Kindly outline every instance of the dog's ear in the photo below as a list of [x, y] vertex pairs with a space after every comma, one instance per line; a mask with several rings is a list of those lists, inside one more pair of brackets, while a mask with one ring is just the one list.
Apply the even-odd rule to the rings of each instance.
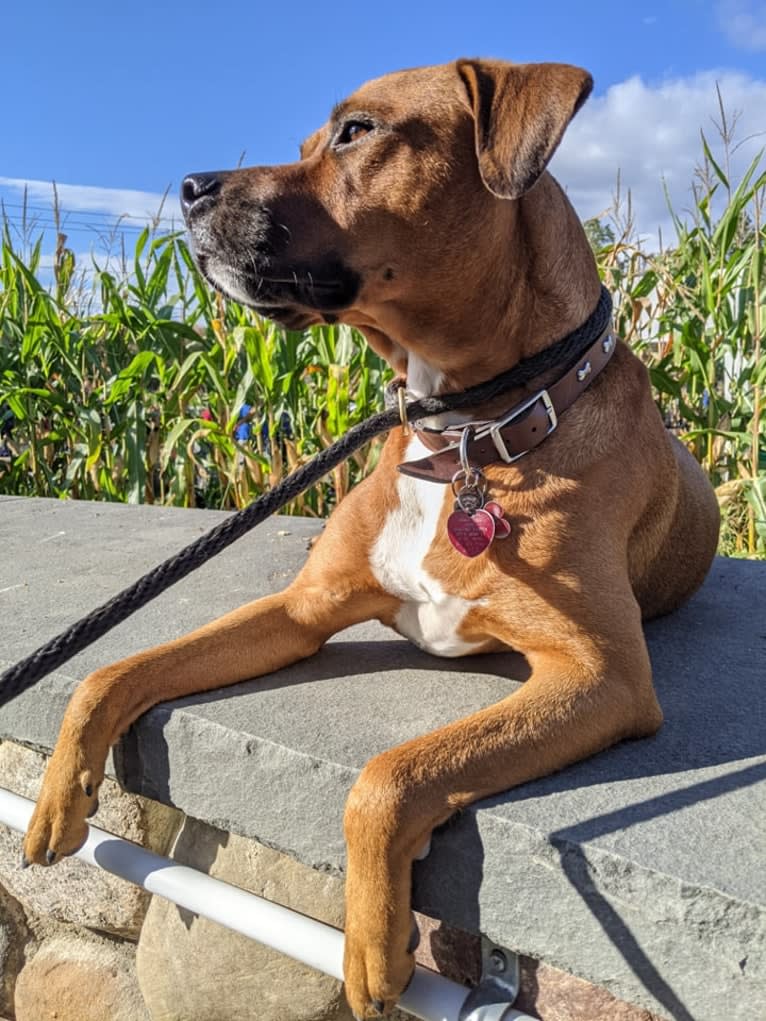
[[475, 142], [480, 173], [487, 188], [498, 197], [514, 199], [528, 191], [540, 177], [556, 149], [569, 122], [590, 94], [594, 81], [586, 71], [570, 65], [552, 63], [530, 64], [512, 64], [498, 61], [458, 60], [456, 66], [467, 92], [475, 123]]

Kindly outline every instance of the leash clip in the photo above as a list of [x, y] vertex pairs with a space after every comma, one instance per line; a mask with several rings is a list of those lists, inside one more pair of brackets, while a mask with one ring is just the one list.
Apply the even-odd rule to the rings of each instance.
[[461, 468], [466, 480], [469, 480], [475, 473], [479, 475], [482, 474], [478, 470], [473, 468], [468, 459], [468, 447], [473, 429], [472, 425], [467, 425], [462, 429], [459, 444], [459, 457]]
[[397, 394], [398, 409], [404, 436], [409, 436], [410, 432], [410, 427], [407, 415], [406, 392], [406, 386], [403, 384], [398, 387]]

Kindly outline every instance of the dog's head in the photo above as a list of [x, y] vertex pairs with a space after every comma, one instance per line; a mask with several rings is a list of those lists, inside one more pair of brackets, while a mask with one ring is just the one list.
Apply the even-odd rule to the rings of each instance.
[[466, 288], [476, 288], [492, 266], [473, 268], [479, 251], [484, 259], [496, 259], [500, 251], [486, 240], [498, 234], [497, 223], [541, 177], [568, 123], [589, 93], [593, 82], [584, 70], [560, 64], [515, 65], [495, 61], [461, 60], [456, 63], [395, 73], [368, 83], [335, 107], [328, 122], [304, 142], [298, 163], [188, 176], [183, 183], [182, 203], [198, 265], [211, 283], [228, 295], [291, 328], [340, 320], [359, 326], [396, 367], [397, 351], [408, 347], [408, 333], [428, 334], [437, 305], [445, 313]]

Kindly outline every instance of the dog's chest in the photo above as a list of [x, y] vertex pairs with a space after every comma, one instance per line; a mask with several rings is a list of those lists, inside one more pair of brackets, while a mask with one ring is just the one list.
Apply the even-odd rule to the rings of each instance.
[[[378, 583], [387, 591], [403, 601], [395, 622], [396, 629], [426, 651], [443, 656], [462, 656], [479, 647], [462, 639], [458, 629], [466, 614], [476, 602], [446, 593], [439, 581], [424, 569], [423, 563], [436, 535], [439, 520], [446, 494], [443, 485], [399, 475], [397, 481], [399, 505], [386, 516], [381, 533], [370, 553], [371, 568]], [[425, 456], [428, 452], [415, 436], [407, 447], [407, 460]]]

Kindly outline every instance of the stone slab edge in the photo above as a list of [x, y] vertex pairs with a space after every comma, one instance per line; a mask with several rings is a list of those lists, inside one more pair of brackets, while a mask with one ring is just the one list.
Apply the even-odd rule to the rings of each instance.
[[[470, 807], [435, 836], [429, 860], [415, 867], [414, 907], [461, 929], [484, 933], [498, 943], [604, 987], [615, 996], [669, 1018], [684, 1021], [717, 1021], [721, 1003], [726, 1002], [729, 1021], [748, 1021], [766, 1014], [765, 952], [766, 918], [761, 907], [641, 866], [607, 850], [552, 835], [498, 815], [490, 805]], [[253, 735], [239, 734], [178, 706], [158, 706], [146, 714], [131, 731], [109, 768], [127, 790], [179, 808], [189, 816], [257, 840], [315, 868], [343, 873], [342, 810], [357, 770]], [[26, 724], [14, 728], [16, 739], [47, 750], [75, 679], [55, 674], [45, 679], [45, 698], [34, 698], [37, 715], [25, 711]], [[224, 790], [221, 784], [220, 762], [226, 762], [226, 775], [241, 778], [241, 783]], [[168, 788], [158, 789], [157, 777], [168, 777]]]

